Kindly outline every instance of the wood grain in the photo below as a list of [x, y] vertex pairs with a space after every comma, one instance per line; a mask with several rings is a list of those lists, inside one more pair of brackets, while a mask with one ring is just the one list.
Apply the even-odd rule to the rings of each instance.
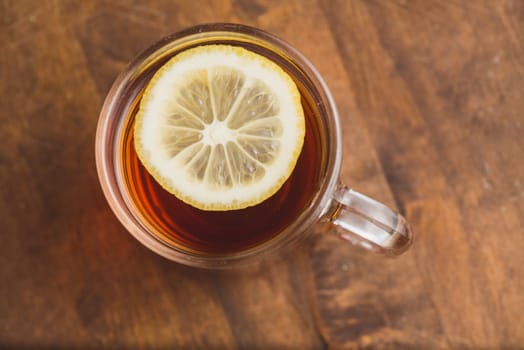
[[[4, 0], [0, 2], [0, 140], [0, 217], [2, 221], [0, 252], [0, 348], [109, 348], [352, 349], [515, 349], [524, 347], [524, 220], [524, 98], [524, 1], [496, 1], [318, 1], [230, 0], [212, 1], [144, 1]], [[325, 78], [339, 106], [344, 137], [343, 182], [401, 211], [413, 225], [418, 237], [411, 251], [398, 259], [384, 259], [341, 243], [337, 237], [320, 234], [285, 258], [233, 271], [206, 271], [183, 267], [157, 256], [136, 242], [114, 218], [99, 188], [94, 162], [94, 135], [100, 106], [113, 80], [133, 56], [164, 35], [201, 22], [239, 22], [265, 29], [288, 41], [307, 56]]]

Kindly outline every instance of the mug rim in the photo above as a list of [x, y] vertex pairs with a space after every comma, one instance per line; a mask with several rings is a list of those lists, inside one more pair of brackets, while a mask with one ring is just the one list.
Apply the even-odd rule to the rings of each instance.
[[[149, 249], [166, 258], [189, 266], [209, 268], [222, 268], [249, 262], [297, 242], [326, 214], [338, 183], [342, 157], [342, 136], [337, 108], [330, 90], [318, 71], [308, 59], [290, 44], [268, 32], [257, 28], [240, 24], [226, 23], [206, 23], [187, 28], [164, 37], [144, 50], [133, 59], [116, 78], [104, 101], [99, 117], [96, 133], [95, 148], [96, 166], [100, 184], [107, 201], [116, 216], [129, 233]], [[115, 115], [120, 119], [125, 119], [120, 115], [113, 113], [120, 97], [129, 89], [140, 68], [147, 65], [155, 56], [160, 54], [178, 42], [188, 41], [192, 38], [204, 42], [206, 38], [212, 38], [213, 34], [234, 35], [251, 37], [285, 53], [300, 70], [308, 80], [309, 88], [315, 89], [319, 96], [313, 96], [320, 111], [321, 117], [326, 126], [326, 139], [327, 155], [325, 175], [321, 179], [319, 188], [310, 203], [295, 220], [274, 238], [248, 249], [230, 254], [218, 255], [200, 255], [177, 249], [163, 241], [147, 229], [133, 213], [119, 187], [116, 168], [118, 164], [111, 149], [115, 147], [115, 130], [111, 130], [114, 123], [121, 124], [123, 120], [114, 121]]]

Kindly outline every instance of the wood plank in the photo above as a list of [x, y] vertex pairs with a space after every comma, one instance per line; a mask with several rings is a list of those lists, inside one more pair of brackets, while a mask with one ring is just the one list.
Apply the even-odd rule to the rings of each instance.
[[[520, 283], [522, 260], [522, 241], [518, 238], [522, 229], [522, 209], [509, 200], [515, 191], [516, 181], [524, 175], [521, 161], [523, 149], [518, 136], [522, 115], [522, 99], [518, 96], [523, 87], [521, 76], [515, 74], [515, 62], [503, 61], [503, 49], [513, 46], [499, 19], [488, 8], [423, 1], [410, 3], [353, 2], [344, 9], [341, 2], [329, 4], [324, 7], [338, 41], [351, 84], [377, 150], [390, 186], [420, 235], [414, 252], [427, 286], [426, 291], [438, 311], [446, 341], [450, 346], [471, 347], [512, 347], [522, 343], [522, 321], [507, 325], [503, 319], [518, 319], [517, 311], [523, 304]], [[443, 284], [446, 276], [453, 276], [453, 291]], [[436, 218], [459, 224], [448, 228]], [[501, 285], [506, 292], [503, 300], [499, 296]], [[505, 235], [499, 235], [502, 224]]]
[[[7, 86], [11, 99], [0, 119], [8, 121], [1, 132], [8, 147], [2, 150], [0, 158], [15, 176], [2, 175], [2, 199], [17, 197], [17, 206], [8, 205], [8, 200], [2, 201], [2, 213], [10, 218], [6, 223], [7, 241], [2, 247], [1, 281], [10, 281], [8, 289], [0, 286], [0, 310], [11, 310], [1, 320], [0, 345], [12, 347], [108, 347], [112, 346], [138, 348], [173, 347], [250, 348], [287, 347], [318, 348], [321, 344], [292, 261], [276, 262], [269, 267], [253, 266], [233, 273], [200, 271], [174, 264], [148, 251], [126, 233], [109, 210], [99, 188], [94, 167], [94, 131], [103, 96], [118, 73], [136, 53], [172, 30], [172, 18], [163, 23], [159, 14], [171, 11], [186, 20], [198, 11], [186, 5], [183, 12], [178, 11], [184, 3], [160, 3], [143, 17], [145, 5], [137, 8], [124, 3], [107, 6], [102, 4], [87, 17], [79, 16], [77, 23], [63, 29], [59, 15], [43, 24], [39, 35], [29, 36], [9, 45], [0, 62], [1, 72], [8, 72]], [[71, 11], [70, 3], [46, 4], [59, 13]], [[207, 13], [212, 14], [222, 11], [219, 3]], [[188, 24], [183, 21], [174, 27], [180, 29]]]

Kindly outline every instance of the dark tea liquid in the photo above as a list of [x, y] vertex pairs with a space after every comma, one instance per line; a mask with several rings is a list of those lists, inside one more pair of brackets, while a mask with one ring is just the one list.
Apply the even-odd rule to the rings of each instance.
[[149, 223], [149, 229], [157, 235], [160, 240], [184, 250], [204, 254], [224, 254], [241, 251], [255, 246], [273, 238], [298, 217], [311, 201], [319, 186], [324, 155], [325, 145], [321, 137], [318, 113], [313, 104], [303, 94], [302, 101], [306, 123], [305, 141], [295, 169], [279, 191], [261, 204], [243, 209], [230, 211], [204, 211], [186, 204], [162, 188], [148, 172], [138, 158], [134, 146], [133, 133], [134, 121], [140, 96], [137, 96], [123, 126], [121, 154], [120, 158], [124, 182], [133, 205], [141, 215], [143, 220]]

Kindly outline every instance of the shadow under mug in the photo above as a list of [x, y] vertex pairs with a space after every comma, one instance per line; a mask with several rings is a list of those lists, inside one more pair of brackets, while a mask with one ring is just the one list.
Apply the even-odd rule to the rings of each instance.
[[[291, 46], [273, 35], [255, 28], [237, 24], [216, 23], [199, 25], [171, 35], [162, 39], [135, 58], [116, 79], [105, 100], [99, 119], [96, 136], [96, 165], [101, 186], [108, 202], [117, 217], [130, 233], [144, 245], [160, 255], [177, 262], [195, 267], [214, 268], [234, 266], [274, 252], [302, 240], [309, 235], [319, 231], [336, 234], [345, 240], [369, 250], [392, 256], [402, 254], [412, 243], [412, 232], [409, 225], [403, 217], [382, 204], [343, 185], [339, 179], [342, 156], [342, 138], [337, 108], [329, 90], [319, 73], [306, 58]], [[120, 142], [125, 120], [130, 114], [130, 110], [136, 107], [137, 99], [158, 67], [176, 54], [191, 47], [218, 43], [242, 46], [265, 56], [279, 64], [302, 88], [301, 93], [311, 100], [318, 117], [325, 151], [317, 169], [320, 173], [318, 184], [300, 213], [271, 239], [244, 250], [225, 254], [205, 254], [170, 244], [153, 231], [134, 206], [122, 174], [122, 166], [119, 157], [122, 146]]]

